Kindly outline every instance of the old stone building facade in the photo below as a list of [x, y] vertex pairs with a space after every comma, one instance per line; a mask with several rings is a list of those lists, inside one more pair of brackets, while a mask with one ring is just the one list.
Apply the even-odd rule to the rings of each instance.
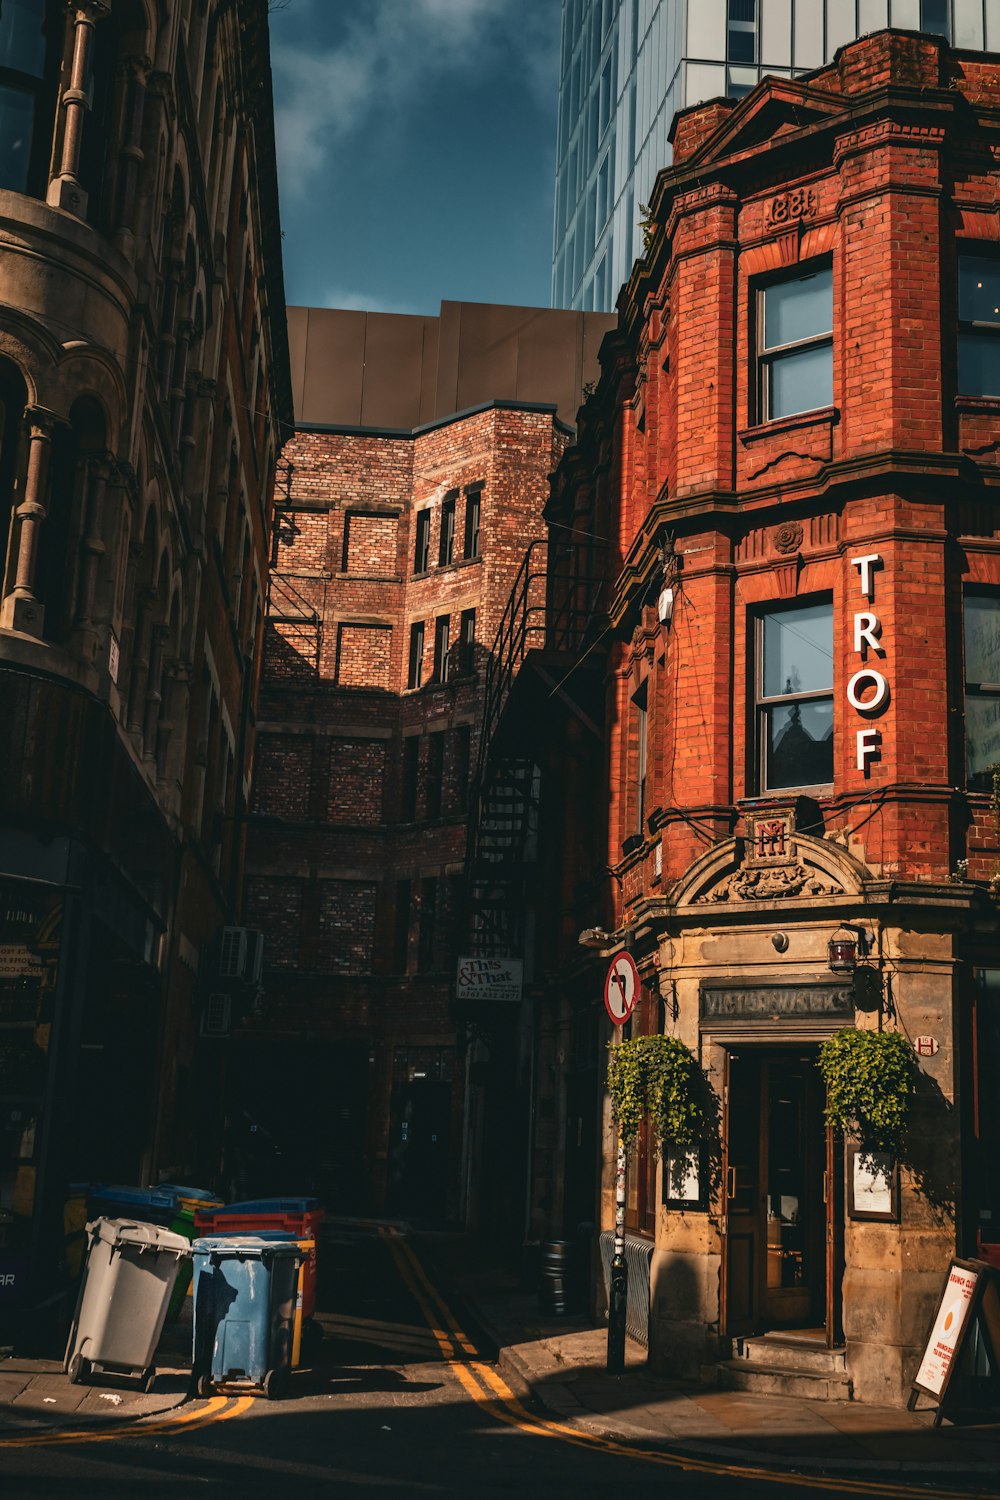
[[[642, 991], [629, 1028], [679, 1037], [707, 1071], [720, 1111], [718, 1138], [673, 1181], [643, 1139], [628, 1172], [632, 1324], [660, 1369], [776, 1388], [790, 1380], [869, 1401], [904, 1401], [950, 1254], [973, 1254], [998, 1238], [997, 979], [996, 649], [1000, 634], [1000, 566], [994, 498], [1000, 387], [1000, 262], [995, 154], [1000, 62], [919, 34], [883, 32], [842, 47], [832, 64], [800, 80], [765, 80], [742, 101], [716, 101], [680, 114], [651, 205], [648, 246], [619, 299], [618, 329], [602, 346], [602, 375], [555, 481], [546, 519], [576, 545], [549, 576], [549, 620], [580, 581], [599, 574], [570, 702], [534, 736], [537, 659], [512, 656], [506, 732], [541, 769], [541, 887], [545, 892], [547, 989], [538, 999], [532, 1234], [571, 1232], [589, 1205], [606, 1266], [614, 1209], [614, 1138], [603, 1084], [610, 1025], [600, 994], [610, 959], [626, 950], [637, 962]], [[902, 1032], [919, 1062], [910, 1140], [876, 1208], [849, 1142], [826, 1128], [817, 1046], [842, 1028]]]
[[[218, 1172], [217, 1055], [199, 1052], [198, 1030], [211, 991], [236, 1005], [242, 990], [218, 979], [222, 928], [237, 923], [275, 460], [291, 411], [272, 122], [266, 1], [22, 0], [0, 14], [0, 989], [0, 1244], [8, 1293], [21, 1301], [53, 1276], [62, 1235], [62, 1205], [70, 1179], [149, 1181], [162, 1171]], [[237, 958], [228, 968], [235, 980], [252, 977]]]
[[609, 317], [449, 302], [438, 319], [292, 308], [290, 321], [297, 432], [284, 449], [274, 534], [247, 882], [247, 920], [265, 933], [263, 999], [233, 1037], [233, 1101], [256, 1119], [304, 1184], [319, 1188], [344, 1211], [392, 1211], [438, 1219], [467, 1212], [461, 1169], [470, 1123], [466, 1114], [467, 1020], [455, 1010], [455, 971], [461, 945], [469, 787], [475, 770], [487, 668], [497, 630], [528, 541], [541, 533], [549, 476], [561, 459], [585, 382], [596, 374], [596, 351]]

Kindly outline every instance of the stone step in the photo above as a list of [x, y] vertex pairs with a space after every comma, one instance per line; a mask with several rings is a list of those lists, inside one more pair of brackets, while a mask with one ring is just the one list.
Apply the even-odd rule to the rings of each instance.
[[846, 1375], [819, 1374], [804, 1370], [782, 1369], [767, 1365], [757, 1365], [744, 1358], [738, 1358], [719, 1365], [720, 1384], [723, 1389], [744, 1391], [760, 1395], [777, 1395], [802, 1399], [826, 1401], [848, 1401], [853, 1399], [853, 1385]]
[[734, 1354], [735, 1359], [748, 1361], [758, 1366], [839, 1377], [846, 1375], [846, 1351], [842, 1348], [830, 1348], [816, 1340], [769, 1334], [755, 1337], [751, 1336], [736, 1339]]

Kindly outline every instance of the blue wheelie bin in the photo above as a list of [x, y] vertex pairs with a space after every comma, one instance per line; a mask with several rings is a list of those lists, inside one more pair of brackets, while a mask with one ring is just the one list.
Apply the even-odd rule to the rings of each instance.
[[[309, 1325], [304, 1323], [303, 1309], [305, 1277], [314, 1257], [315, 1241], [311, 1238], [298, 1236], [290, 1232], [273, 1230], [254, 1231], [254, 1237], [267, 1241], [297, 1245], [302, 1254], [302, 1261], [298, 1270], [295, 1308], [293, 1320], [292, 1350], [290, 1363], [293, 1370], [299, 1367], [302, 1361], [303, 1333], [309, 1339]], [[247, 1231], [220, 1231], [212, 1238], [246, 1238]], [[322, 1340], [322, 1331], [317, 1329], [318, 1337]]]
[[173, 1191], [118, 1185], [100, 1185], [92, 1188], [87, 1195], [88, 1218], [128, 1219], [132, 1221], [159, 1225], [169, 1229], [176, 1210], [176, 1200]]
[[192, 1244], [194, 1267], [193, 1382], [198, 1395], [206, 1395], [215, 1389], [243, 1392], [261, 1392], [271, 1400], [281, 1395], [287, 1384], [291, 1365], [298, 1273], [304, 1255], [295, 1242], [265, 1239], [253, 1234], [201, 1237]]

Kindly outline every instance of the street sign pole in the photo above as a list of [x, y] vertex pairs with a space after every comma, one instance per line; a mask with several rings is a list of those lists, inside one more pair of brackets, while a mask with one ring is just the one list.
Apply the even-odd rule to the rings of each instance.
[[607, 1369], [609, 1374], [620, 1375], [624, 1373], [628, 1271], [624, 1251], [626, 1192], [626, 1148], [619, 1129], [617, 1139], [615, 1236], [611, 1266], [609, 1303]]
[[[626, 1180], [627, 1162], [626, 1148], [619, 1128], [617, 1138], [615, 1211], [615, 1231], [609, 1291], [607, 1372], [619, 1376], [624, 1373], [628, 1274], [625, 1253]], [[640, 980], [637, 968], [630, 954], [621, 952], [611, 963], [605, 980], [604, 999], [606, 1009], [613, 1024], [619, 1028], [629, 1020], [639, 997]]]

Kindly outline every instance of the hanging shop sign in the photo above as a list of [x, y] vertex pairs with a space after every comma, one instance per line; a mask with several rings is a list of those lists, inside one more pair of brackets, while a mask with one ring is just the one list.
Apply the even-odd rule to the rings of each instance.
[[522, 997], [523, 967], [522, 960], [514, 958], [483, 958], [472, 956], [460, 956], [457, 962], [456, 997], [457, 1001], [519, 1003]]
[[606, 975], [604, 987], [604, 1003], [609, 1016], [615, 1025], [624, 1025], [634, 1011], [640, 992], [640, 979], [635, 961], [630, 954], [622, 952], [613, 959]]
[[[879, 718], [888, 708], [891, 695], [889, 682], [885, 674], [868, 663], [868, 653], [879, 659], [886, 657], [886, 649], [882, 642], [882, 623], [873, 610], [855, 611], [853, 622], [853, 651], [865, 663], [849, 677], [846, 692], [849, 706], [864, 719]], [[882, 740], [881, 731], [872, 724], [856, 729], [856, 767], [867, 777], [871, 763], [879, 758]], [[883, 567], [882, 555], [872, 553], [850, 558], [851, 565], [859, 570], [861, 594], [867, 601], [875, 602], [875, 573]]]

